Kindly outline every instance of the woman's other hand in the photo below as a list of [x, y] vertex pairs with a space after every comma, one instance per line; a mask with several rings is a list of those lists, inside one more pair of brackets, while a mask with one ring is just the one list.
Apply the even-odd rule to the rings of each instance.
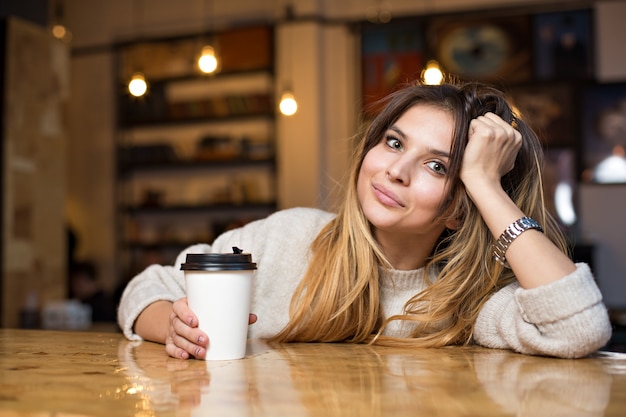
[[208, 344], [208, 336], [198, 328], [198, 321], [197, 317], [190, 309], [187, 302], [187, 298], [182, 298], [173, 303], [172, 307], [172, 311], [169, 318], [169, 330], [165, 342], [166, 351], [170, 356], [183, 359], [187, 359], [191, 357], [204, 358]]
[[[169, 330], [165, 342], [166, 352], [171, 356], [176, 358], [187, 359], [191, 357], [202, 359], [205, 357], [208, 346], [210, 342], [208, 335], [198, 328], [198, 318], [188, 306], [187, 298], [182, 298], [173, 303], [169, 321]], [[249, 324], [254, 324], [257, 320], [257, 316], [250, 313]]]

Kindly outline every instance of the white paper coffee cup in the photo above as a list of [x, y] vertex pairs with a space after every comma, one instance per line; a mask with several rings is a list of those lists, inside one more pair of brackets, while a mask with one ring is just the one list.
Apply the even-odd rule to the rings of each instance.
[[245, 358], [253, 279], [256, 268], [256, 264], [252, 262], [250, 254], [238, 253], [212, 254], [188, 254], [185, 262], [180, 266], [185, 275], [187, 297], [189, 306], [198, 318], [198, 327], [208, 335], [209, 342], [205, 360], [227, 360]]

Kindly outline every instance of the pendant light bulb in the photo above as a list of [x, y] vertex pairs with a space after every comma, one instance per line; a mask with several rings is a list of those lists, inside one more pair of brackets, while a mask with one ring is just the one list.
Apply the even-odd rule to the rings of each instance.
[[287, 91], [283, 92], [279, 106], [281, 113], [286, 116], [290, 116], [294, 115], [297, 111], [298, 106], [294, 96], [290, 91], [286, 90]]
[[132, 95], [136, 97], [140, 97], [144, 95], [147, 91], [148, 86], [144, 76], [142, 73], [138, 72], [138, 73], [133, 74], [128, 86], [129, 91]]
[[58, 24], [54, 24], [51, 28], [51, 32], [53, 36], [57, 39], [67, 42], [71, 41], [72, 35], [70, 31], [63, 24], [57, 23]]
[[218, 61], [216, 57], [214, 48], [208, 45], [203, 47], [201, 55], [198, 61], [198, 65], [201, 71], [208, 74], [215, 72], [218, 66]]
[[430, 85], [440, 85], [442, 82], [444, 77], [442, 72], [437, 61], [431, 60], [427, 63], [426, 67], [422, 73], [422, 79], [425, 84]]

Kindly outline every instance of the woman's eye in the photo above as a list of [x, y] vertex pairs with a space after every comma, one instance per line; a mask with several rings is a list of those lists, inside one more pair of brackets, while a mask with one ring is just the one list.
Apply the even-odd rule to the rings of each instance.
[[402, 149], [402, 145], [401, 141], [394, 137], [386, 137], [386, 139], [385, 139], [387, 144], [390, 148], [398, 150]]
[[434, 172], [441, 175], [445, 175], [447, 172], [445, 165], [440, 162], [436, 161], [432, 161], [427, 164], [433, 172]]

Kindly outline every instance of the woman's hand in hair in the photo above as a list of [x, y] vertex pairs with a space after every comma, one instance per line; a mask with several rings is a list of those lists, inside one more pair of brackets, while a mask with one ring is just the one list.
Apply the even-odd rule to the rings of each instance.
[[501, 178], [513, 168], [516, 157], [522, 143], [522, 137], [520, 133], [498, 116], [492, 113], [487, 113], [472, 120], [469, 127], [468, 142], [464, 155], [460, 174], [460, 178], [467, 186], [469, 182], [476, 180], [482, 182], [486, 180], [499, 183]]

